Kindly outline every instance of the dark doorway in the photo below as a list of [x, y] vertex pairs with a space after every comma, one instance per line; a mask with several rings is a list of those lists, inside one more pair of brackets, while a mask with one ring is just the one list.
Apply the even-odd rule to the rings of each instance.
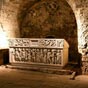
[[8, 64], [9, 62], [9, 49], [7, 49], [3, 50], [3, 54], [2, 52], [3, 56], [3, 64]]

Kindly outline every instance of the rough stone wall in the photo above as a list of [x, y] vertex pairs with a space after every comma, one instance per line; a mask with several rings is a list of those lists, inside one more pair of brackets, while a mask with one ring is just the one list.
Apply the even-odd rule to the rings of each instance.
[[75, 14], [77, 23], [78, 31], [78, 44], [79, 52], [81, 53], [80, 49], [85, 47], [84, 46], [87, 42], [87, 48], [88, 46], [88, 0], [67, 0], [68, 2], [71, 6]]
[[20, 37], [20, 33], [18, 20], [20, 20], [19, 12], [20, 13], [22, 9], [23, 12], [25, 8], [26, 10], [25, 5], [29, 4], [29, 6], [33, 4], [33, 3], [37, 1], [38, 0], [2, 0], [2, 2], [0, 2], [0, 3], [4, 5], [1, 6], [1, 10], [0, 13], [1, 11], [0, 15], [1, 13], [0, 20], [1, 24], [2, 22], [3, 29], [6, 33], [8, 38], [19, 37]]
[[19, 37], [19, 30], [17, 20], [17, 16], [16, 18], [17, 14], [17, 13], [19, 5], [17, 2], [12, 3], [12, 0], [11, 2], [8, 0], [8, 2], [4, 0], [2, 4], [3, 4], [1, 10], [1, 15], [0, 20], [2, 24], [4, 32], [5, 31], [7, 35], [7, 37], [11, 38], [9, 37]]
[[78, 45], [79, 51], [82, 55], [82, 60], [81, 58], [82, 62], [82, 74], [88, 74], [88, 0], [74, 0], [75, 3], [76, 4], [71, 7], [75, 10], [74, 11], [77, 21], [78, 29]]
[[80, 20], [77, 20], [78, 24], [79, 36], [80, 39], [83, 39], [80, 41], [79, 39], [79, 44], [80, 46], [78, 47], [84, 47], [84, 43], [85, 45], [87, 42], [87, 46], [88, 48], [88, 0], [82, 0], [78, 7], [77, 6], [78, 10], [76, 13], [77, 13], [77, 18]]
[[[20, 27], [21, 27], [21, 33], [22, 37], [45, 37], [49, 35], [55, 36], [56, 39], [58, 36], [63, 38], [64, 36], [71, 37], [77, 37], [76, 24], [74, 15], [71, 9], [67, 3], [62, 0], [51, 0], [53, 1], [47, 0], [43, 0], [45, 1], [42, 1], [36, 4], [30, 8], [29, 8], [25, 17], [24, 18]], [[70, 34], [72, 33], [73, 35]]]

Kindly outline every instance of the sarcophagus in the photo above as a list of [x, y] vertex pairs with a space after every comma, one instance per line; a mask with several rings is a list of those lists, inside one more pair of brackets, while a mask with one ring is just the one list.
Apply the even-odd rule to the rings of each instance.
[[42, 39], [44, 38], [39, 39], [35, 38], [36, 39], [32, 38], [33, 39], [27, 38], [15, 38], [13, 39], [9, 39], [9, 49], [10, 63], [27, 63], [31, 64], [29, 63], [33, 64], [52, 65], [65, 66], [68, 62], [68, 52], [69, 46], [67, 42], [65, 41], [67, 40], [61, 39]]

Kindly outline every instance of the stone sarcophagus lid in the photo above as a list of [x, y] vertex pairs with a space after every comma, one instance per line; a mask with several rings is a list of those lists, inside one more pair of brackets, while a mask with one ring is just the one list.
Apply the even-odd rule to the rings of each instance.
[[65, 66], [68, 62], [68, 52], [69, 46], [67, 42], [63, 39], [47, 39], [39, 38], [41, 39], [35, 38], [16, 38], [12, 39], [9, 39], [9, 53], [10, 61], [8, 62], [13, 63], [21, 63], [36, 64], [48, 65], [52, 65]]

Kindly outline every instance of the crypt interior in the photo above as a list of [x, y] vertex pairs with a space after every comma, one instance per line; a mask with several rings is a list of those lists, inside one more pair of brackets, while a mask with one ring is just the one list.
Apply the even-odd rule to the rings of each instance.
[[[20, 65], [20, 62], [23, 66], [25, 62], [26, 64], [32, 61], [31, 66], [35, 64], [35, 66], [42, 64], [47, 67], [49, 64], [49, 66], [51, 69], [54, 65], [58, 67], [59, 66], [57, 65], [62, 63], [61, 68], [62, 67], [68, 64], [71, 62], [71, 65], [78, 64], [76, 65], [80, 68], [82, 68], [83, 73], [86, 74], [88, 73], [88, 45], [88, 0], [0, 0], [0, 64], [15, 64], [15, 63]], [[24, 55], [24, 57], [20, 56], [16, 58], [15, 56], [17, 51], [22, 53], [21, 55]], [[56, 60], [53, 61], [55, 58], [55, 55], [57, 55], [57, 62]], [[21, 52], [25, 52], [26, 56], [25, 58], [25, 55]], [[50, 54], [52, 54], [52, 57], [49, 57]], [[30, 56], [28, 58], [28, 56], [30, 52]], [[62, 44], [60, 47], [59, 45], [62, 43]], [[48, 54], [45, 56], [46, 52]], [[38, 61], [39, 58], [43, 58], [39, 60]], [[10, 45], [7, 43], [10, 42]], [[32, 55], [35, 54], [35, 57]], [[66, 45], [65, 43], [64, 41], [66, 41]], [[38, 55], [40, 56], [36, 56], [36, 54]], [[28, 59], [32, 58], [31, 59], [31, 60]], [[46, 60], [47, 57], [48, 60]], [[45, 58], [46, 61], [44, 61]], [[35, 58], [36, 60], [33, 59]], [[58, 46], [57, 44], [58, 42]], [[53, 52], [54, 50], [54, 54]], [[59, 56], [59, 60], [58, 58]]]

